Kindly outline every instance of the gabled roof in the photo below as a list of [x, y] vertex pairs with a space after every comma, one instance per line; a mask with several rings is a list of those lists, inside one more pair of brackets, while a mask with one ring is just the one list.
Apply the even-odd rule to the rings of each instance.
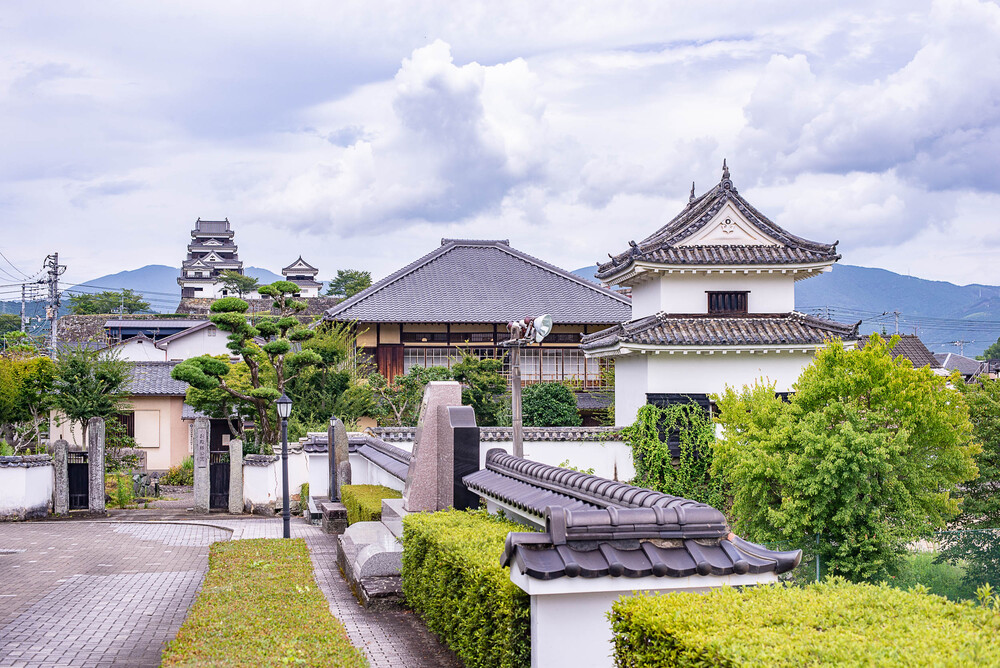
[[288, 266], [282, 269], [282, 274], [293, 271], [310, 271], [316, 274], [319, 270], [304, 261], [301, 255], [300, 255], [297, 260], [292, 263]]
[[165, 350], [168, 344], [179, 339], [211, 327], [215, 327], [215, 324], [209, 320], [205, 320], [183, 330], [161, 339], [155, 344], [157, 348]]
[[129, 396], [185, 396], [188, 386], [186, 382], [174, 380], [170, 375], [177, 362], [129, 362], [130, 377], [126, 391]]
[[943, 368], [949, 371], [957, 370], [964, 376], [973, 376], [982, 372], [983, 368], [983, 362], [953, 353], [936, 353], [934, 356]]
[[788, 314], [751, 314], [743, 316], [671, 315], [662, 312], [583, 336], [580, 347], [585, 351], [594, 351], [629, 344], [653, 346], [716, 346], [821, 344], [833, 338], [857, 340], [857, 325], [847, 325], [795, 312]]
[[455, 322], [488, 323], [504, 322], [537, 314], [551, 313], [554, 323], [575, 324], [604, 324], [624, 321], [632, 316], [629, 299], [568, 272], [510, 247], [508, 240], [471, 240], [443, 239], [440, 247], [327, 311], [325, 318], [338, 321], [383, 322]]
[[[941, 365], [934, 355], [916, 335], [903, 334], [890, 352], [893, 359], [900, 356], [910, 360], [915, 368], [920, 368], [924, 366], [930, 366], [930, 368], [941, 368]], [[865, 335], [860, 339], [858, 347], [863, 348], [866, 344], [870, 335]]]
[[[671, 265], [728, 265], [733, 266], [812, 264], [831, 263], [841, 258], [836, 252], [836, 243], [828, 244], [811, 241], [793, 235], [776, 224], [755, 208], [739, 194], [730, 177], [728, 168], [724, 161], [722, 181], [700, 197], [694, 197], [694, 186], [688, 206], [671, 221], [640, 242], [630, 242], [630, 249], [611, 257], [611, 261], [599, 264], [596, 276], [601, 280], [622, 272], [635, 262]], [[740, 244], [704, 244], [692, 243], [728, 204], [754, 228], [754, 235], [760, 237], [756, 241]]]

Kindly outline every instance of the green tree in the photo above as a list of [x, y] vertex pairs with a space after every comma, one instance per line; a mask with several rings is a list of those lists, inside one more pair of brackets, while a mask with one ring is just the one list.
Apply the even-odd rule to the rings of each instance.
[[[714, 451], [715, 427], [707, 411], [696, 403], [681, 403], [662, 408], [648, 403], [639, 409], [636, 422], [622, 430], [622, 438], [631, 448], [636, 471], [633, 484], [676, 496], [701, 502], [722, 509], [726, 502], [720, 478], [711, 473]], [[671, 435], [677, 440], [676, 451], [672, 451], [669, 445]]]
[[111, 314], [116, 313], [129, 314], [150, 312], [150, 304], [142, 299], [143, 295], [130, 289], [124, 289], [120, 291], [104, 291], [93, 294], [82, 294], [70, 296], [70, 310], [73, 315]]
[[962, 513], [951, 526], [959, 531], [946, 535], [940, 559], [965, 564], [965, 583], [970, 590], [987, 583], [995, 585], [1000, 583], [1000, 484], [1000, 380], [981, 379], [972, 384], [956, 383], [955, 387], [962, 392], [969, 407], [974, 437], [982, 446], [982, 451], [975, 457], [980, 477], [963, 484]]
[[21, 325], [20, 316], [15, 314], [0, 313], [0, 335], [1, 335], [20, 330]]
[[15, 452], [39, 443], [40, 434], [48, 419], [48, 412], [52, 402], [52, 390], [55, 377], [55, 364], [46, 356], [6, 355], [0, 358], [0, 433], [5, 441], [12, 446]]
[[963, 395], [947, 387], [948, 379], [933, 374], [929, 368], [916, 369], [902, 355], [894, 360], [888, 352], [898, 336], [887, 342], [874, 334], [862, 350], [847, 350], [838, 340], [821, 349], [796, 382], [789, 404], [774, 395], [773, 386], [762, 385], [736, 390], [729, 388], [717, 399], [724, 435], [714, 451], [713, 474], [721, 477], [731, 490], [734, 528], [754, 540], [786, 542], [807, 549], [816, 549], [829, 572], [857, 581], [881, 579], [896, 570], [906, 544], [940, 527], [958, 512], [957, 485], [976, 476], [974, 457], [979, 449], [972, 441], [972, 427]]
[[[305, 310], [307, 304], [292, 298], [299, 290], [298, 286], [288, 281], [278, 281], [258, 288], [259, 295], [271, 297], [278, 317], [266, 316], [251, 324], [246, 317], [247, 302], [236, 297], [226, 297], [212, 302], [210, 319], [220, 330], [229, 332], [227, 347], [235, 354], [240, 355], [248, 370], [250, 387], [243, 392], [226, 379], [233, 369], [229, 363], [206, 355], [182, 361], [170, 372], [173, 378], [184, 381], [200, 390], [206, 391], [220, 388], [234, 398], [253, 406], [256, 430], [265, 445], [278, 443], [280, 424], [273, 403], [285, 391], [286, 383], [294, 379], [301, 370], [321, 362], [321, 358], [315, 351], [304, 349], [293, 353], [292, 344], [307, 341], [314, 333], [301, 325], [294, 314]], [[259, 338], [265, 341], [261, 346], [254, 341]]]
[[[185, 402], [193, 408], [211, 418], [226, 420], [231, 437], [244, 438], [244, 421], [255, 419], [256, 413], [253, 403], [238, 398], [220, 386], [213, 387], [209, 389], [202, 389], [190, 384], [186, 392]], [[226, 384], [238, 392], [246, 394], [253, 389], [248, 368], [244, 361], [230, 365], [230, 371], [226, 376]], [[226, 356], [215, 356], [215, 359], [228, 364], [230, 359]], [[265, 372], [265, 377], [270, 375]]]
[[576, 396], [567, 386], [557, 382], [548, 382], [526, 386], [522, 392], [522, 418], [524, 426], [544, 427], [557, 426], [578, 426], [582, 424], [582, 419], [577, 408]]
[[94, 417], [108, 418], [120, 411], [127, 409], [127, 391], [130, 380], [130, 364], [107, 351], [94, 351], [81, 346], [63, 349], [55, 366], [53, 405], [71, 425], [80, 423], [82, 440], [86, 443], [88, 420]]
[[335, 278], [329, 284], [326, 294], [328, 296], [335, 296], [347, 298], [352, 296], [371, 286], [372, 282], [370, 272], [366, 271], [349, 269], [339, 269]]
[[977, 356], [978, 360], [1000, 359], [1000, 337], [998, 340], [985, 349], [982, 355]]
[[507, 383], [502, 373], [503, 359], [481, 358], [462, 351], [462, 360], [451, 365], [451, 377], [463, 384], [462, 395], [462, 403], [473, 407], [478, 426], [498, 426], [504, 397], [507, 390]]
[[258, 288], [258, 279], [253, 277], [247, 276], [234, 270], [225, 270], [219, 274], [220, 281], [229, 292], [235, 292], [238, 297], [242, 299], [246, 295], [251, 293]]
[[440, 366], [424, 367], [413, 366], [406, 374], [399, 374], [390, 382], [378, 372], [372, 373], [367, 380], [368, 386], [372, 389], [377, 407], [375, 417], [388, 426], [415, 426], [418, 421], [424, 388], [429, 381], [451, 380], [451, 374], [448, 368]]

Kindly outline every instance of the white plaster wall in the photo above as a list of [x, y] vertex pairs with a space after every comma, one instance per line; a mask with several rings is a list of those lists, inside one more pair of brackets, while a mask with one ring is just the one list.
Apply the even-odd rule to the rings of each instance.
[[169, 361], [178, 360], [183, 360], [204, 355], [230, 355], [231, 353], [226, 347], [228, 341], [227, 334], [220, 331], [213, 325], [166, 343], [165, 359]]
[[634, 423], [639, 408], [646, 404], [646, 399], [648, 372], [647, 357], [643, 355], [626, 355], [615, 358], [615, 421], [617, 426], [626, 426]]
[[52, 501], [54, 489], [54, 469], [52, 465], [26, 468], [18, 467], [8, 467], [0, 468], [0, 518], [14, 518], [23, 519], [27, 516], [40, 516], [47, 513]]
[[[748, 312], [753, 313], [786, 313], [794, 310], [794, 282], [792, 274], [779, 274], [736, 273], [714, 274], [661, 274], [659, 296], [659, 309], [668, 313], [689, 314], [708, 313], [707, 291], [748, 291]], [[638, 317], [633, 309], [633, 318]]]
[[381, 485], [402, 492], [404, 487], [404, 482], [373, 463], [358, 453], [351, 453], [349, 458], [352, 472], [352, 484]]
[[632, 319], [636, 319], [657, 313], [661, 310], [661, 287], [664, 283], [660, 280], [653, 279], [633, 286], [631, 306], [632, 308]]
[[159, 361], [161, 362], [167, 360], [163, 351], [155, 347], [154, 342], [147, 340], [139, 339], [126, 343], [112, 347], [117, 353], [119, 358], [125, 360], [138, 362]]
[[[280, 508], [282, 499], [282, 464], [280, 459], [267, 466], [244, 466], [243, 470], [244, 486], [243, 494], [244, 498], [244, 504], [251, 503], [258, 505], [269, 503], [275, 503], [275, 508]], [[305, 453], [289, 453], [288, 461], [289, 475], [289, 496], [298, 495], [302, 484], [309, 482], [309, 464]], [[310, 494], [312, 490], [310, 485]]]

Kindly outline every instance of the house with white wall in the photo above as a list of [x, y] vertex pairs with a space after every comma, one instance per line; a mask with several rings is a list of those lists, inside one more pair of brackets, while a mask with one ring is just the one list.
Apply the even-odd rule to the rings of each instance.
[[629, 248], [598, 267], [597, 277], [606, 284], [632, 288], [631, 320], [583, 337], [580, 348], [591, 358], [612, 357], [615, 361], [615, 397], [616, 425], [632, 424], [641, 405], [693, 401], [706, 405], [710, 394], [762, 380], [775, 384], [775, 392], [788, 392], [815, 352], [833, 338], [853, 346], [858, 339], [857, 324], [848, 325], [794, 312], [795, 282], [829, 271], [838, 259], [836, 245], [800, 239], [771, 221], [738, 193], [724, 162], [721, 182], [696, 198], [693, 185], [688, 205], [675, 218], [640, 242], [629, 241]]
[[203, 355], [222, 355], [230, 356], [234, 354], [227, 348], [228, 340], [228, 334], [220, 331], [214, 323], [207, 320], [157, 341], [155, 345], [161, 352], [165, 361], [180, 361]]

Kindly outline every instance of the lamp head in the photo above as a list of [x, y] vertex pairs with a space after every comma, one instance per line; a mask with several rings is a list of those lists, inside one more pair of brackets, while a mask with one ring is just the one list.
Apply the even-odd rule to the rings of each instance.
[[534, 338], [536, 343], [541, 343], [544, 338], [551, 332], [553, 325], [551, 315], [546, 314], [535, 318], [533, 323], [534, 327]]
[[279, 417], [284, 420], [289, 418], [292, 407], [292, 401], [283, 393], [276, 401], [276, 406]]

